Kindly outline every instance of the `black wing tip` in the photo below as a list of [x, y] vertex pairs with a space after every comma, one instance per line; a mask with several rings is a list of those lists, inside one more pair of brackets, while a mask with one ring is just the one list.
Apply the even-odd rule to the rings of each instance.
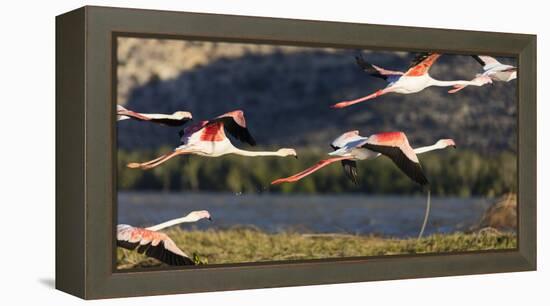
[[487, 64], [478, 56], [480, 55], [472, 55], [472, 56], [481, 66], [485, 66]]
[[250, 145], [252, 146], [256, 146], [257, 143], [256, 142], [254, 138], [250, 135], [247, 140], [244, 141], [246, 142]]
[[351, 160], [342, 160], [342, 164], [344, 171], [346, 177], [352, 181], [355, 185], [359, 185], [357, 171], [357, 165], [355, 161]]

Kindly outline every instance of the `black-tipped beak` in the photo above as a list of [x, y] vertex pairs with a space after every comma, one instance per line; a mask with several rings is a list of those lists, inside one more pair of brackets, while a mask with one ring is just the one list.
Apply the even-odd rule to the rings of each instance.
[[298, 159], [298, 156], [297, 155], [293, 156], [296, 158], [294, 159]]
[[212, 221], [213, 221], [212, 217], [208, 217], [207, 220]]
[[455, 149], [456, 149], [456, 145], [451, 146]]

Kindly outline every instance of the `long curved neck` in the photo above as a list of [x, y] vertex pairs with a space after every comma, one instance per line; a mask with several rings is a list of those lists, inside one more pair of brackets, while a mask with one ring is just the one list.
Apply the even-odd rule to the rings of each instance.
[[276, 151], [252, 151], [242, 150], [235, 147], [233, 147], [233, 148], [230, 153], [231, 153], [244, 156], [277, 156], [282, 157], [286, 156], [286, 154]]
[[182, 223], [196, 222], [197, 220], [189, 215], [187, 215], [187, 216], [170, 220], [150, 227], [146, 228], [147, 230], [156, 231], [169, 227]]
[[473, 85], [476, 83], [469, 81], [464, 80], [460, 80], [444, 81], [431, 78], [430, 79], [429, 83], [431, 86], [448, 87], [449, 87], [457, 85]]
[[444, 149], [446, 146], [441, 145], [437, 143], [434, 144], [429, 146], [426, 146], [413, 149], [415, 154], [420, 154], [431, 151], [440, 149]]

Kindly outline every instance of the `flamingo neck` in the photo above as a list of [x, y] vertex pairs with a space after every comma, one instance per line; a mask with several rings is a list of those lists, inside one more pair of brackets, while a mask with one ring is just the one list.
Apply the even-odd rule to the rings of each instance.
[[288, 155], [278, 151], [251, 151], [243, 150], [233, 147], [232, 151], [229, 153], [237, 154], [237, 155], [254, 157], [255, 156], [275, 156], [284, 157]]
[[182, 223], [186, 223], [195, 222], [198, 220], [193, 215], [189, 214], [187, 216], [170, 220], [147, 228], [145, 229], [152, 231], [156, 231], [169, 227]]
[[442, 144], [441, 144], [438, 142], [434, 144], [433, 145], [416, 148], [414, 149], [414, 153], [416, 154], [420, 154], [431, 151], [435, 150], [442, 149], [446, 148], [446, 145]]
[[458, 85], [466, 86], [467, 85], [475, 85], [475, 83], [470, 81], [460, 80], [444, 81], [431, 78], [429, 83], [431, 86], [446, 87], [450, 87]]

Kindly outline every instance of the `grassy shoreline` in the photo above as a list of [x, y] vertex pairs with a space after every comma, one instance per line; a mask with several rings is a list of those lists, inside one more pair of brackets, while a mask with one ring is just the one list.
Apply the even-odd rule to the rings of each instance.
[[[403, 239], [358, 235], [336, 234], [305, 234], [290, 232], [271, 234], [256, 229], [246, 228], [234, 228], [226, 230], [186, 231], [176, 228], [165, 231], [184, 252], [191, 256], [196, 253], [201, 261], [208, 264], [219, 264], [287, 260], [295, 260], [368, 256], [415, 254], [424, 253], [457, 252], [503, 249], [511, 249], [517, 246], [517, 238], [515, 234], [495, 231], [481, 231], [470, 233], [437, 234], [425, 237], [418, 241], [414, 238]], [[163, 266], [160, 262], [132, 251], [117, 248], [117, 265], [119, 269], [140, 267]]]

